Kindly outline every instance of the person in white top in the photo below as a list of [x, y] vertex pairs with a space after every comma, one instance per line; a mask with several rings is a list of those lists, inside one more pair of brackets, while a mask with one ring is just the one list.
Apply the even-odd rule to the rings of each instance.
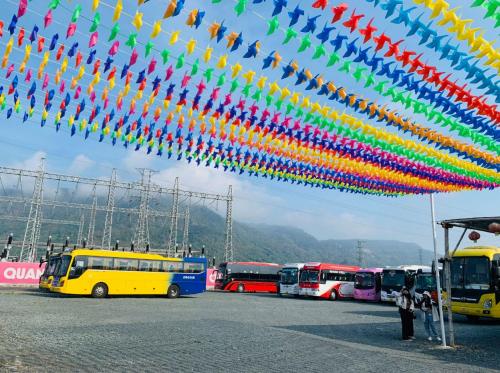
[[406, 341], [410, 341], [415, 339], [414, 334], [414, 328], [413, 324], [414, 316], [414, 304], [413, 300], [409, 291], [406, 287], [403, 287], [399, 295], [396, 300], [396, 303], [399, 309], [401, 319], [402, 327], [402, 339]]

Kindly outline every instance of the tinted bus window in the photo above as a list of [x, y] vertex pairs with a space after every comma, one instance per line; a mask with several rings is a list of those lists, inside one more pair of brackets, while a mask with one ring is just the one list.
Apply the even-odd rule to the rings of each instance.
[[64, 255], [64, 257], [63, 255], [60, 262], [59, 262], [57, 267], [55, 271], [56, 272], [55, 275], [60, 276], [65, 276], [67, 273], [72, 257], [68, 255]]
[[181, 273], [183, 270], [183, 263], [181, 262], [164, 261], [163, 264], [163, 268], [165, 272], [174, 272]]
[[113, 260], [112, 258], [102, 257], [87, 257], [88, 262], [87, 267], [88, 269], [101, 270], [105, 270], [112, 269], [113, 267]]
[[161, 265], [161, 261], [144, 260], [140, 260], [139, 265], [139, 271], [152, 272], [160, 272]]
[[204, 264], [202, 263], [189, 263], [185, 262], [184, 265], [184, 272], [187, 273], [200, 273], [204, 271]]
[[88, 264], [88, 257], [82, 256], [76, 256], [73, 261], [71, 265], [70, 271], [68, 276], [70, 279], [74, 279], [79, 277], [84, 273], [87, 268]]
[[137, 271], [138, 269], [138, 260], [134, 259], [129, 259], [115, 258], [114, 261], [113, 269], [115, 270], [130, 271]]
[[487, 290], [490, 286], [490, 268], [489, 259], [485, 257], [466, 257], [462, 258], [453, 258], [451, 265], [451, 278], [452, 288], [457, 289], [472, 289]]
[[471, 257], [465, 259], [464, 282], [464, 289], [478, 289], [485, 290], [489, 289], [490, 285], [490, 266], [489, 259], [485, 257]]

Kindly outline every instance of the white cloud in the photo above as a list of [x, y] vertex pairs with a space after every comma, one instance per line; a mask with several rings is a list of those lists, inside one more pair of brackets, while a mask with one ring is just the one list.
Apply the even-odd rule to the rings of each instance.
[[362, 238], [369, 238], [377, 236], [377, 230], [372, 222], [365, 218], [349, 212], [342, 212], [342, 213], [324, 209], [318, 209], [313, 212], [296, 211], [287, 212], [280, 216], [282, 224], [289, 225], [302, 229], [320, 239], [327, 239], [334, 238], [339, 239]]
[[[12, 163], [9, 167], [16, 168], [18, 168], [30, 170], [38, 170], [40, 166], [40, 160], [47, 157], [46, 153], [42, 151], [37, 151], [30, 157], [26, 159], [16, 162]], [[47, 165], [45, 163], [45, 169], [47, 169]]]
[[68, 169], [68, 172], [72, 175], [80, 175], [84, 172], [88, 170], [90, 168], [95, 166], [96, 162], [85, 155], [83, 154], [78, 154], [74, 159]]
[[[180, 177], [180, 187], [184, 189], [219, 194], [227, 194], [229, 185], [232, 185], [234, 201], [233, 210], [235, 219], [248, 222], [262, 222], [273, 223], [273, 204], [282, 203], [282, 199], [269, 193], [265, 187], [259, 185], [255, 185], [243, 176], [236, 175], [216, 169], [196, 166], [195, 164], [178, 163], [171, 167], [167, 168], [154, 175], [153, 179], [155, 183], [168, 186], [172, 186], [176, 177]], [[226, 206], [219, 206], [219, 211], [224, 212]]]
[[123, 160], [123, 165], [127, 171], [131, 172], [137, 175], [137, 168], [151, 168], [151, 166], [154, 161], [154, 157], [145, 153], [144, 151], [129, 151]]

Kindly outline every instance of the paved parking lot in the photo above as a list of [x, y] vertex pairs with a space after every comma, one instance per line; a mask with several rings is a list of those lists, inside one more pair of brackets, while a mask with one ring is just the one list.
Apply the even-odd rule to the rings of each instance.
[[461, 345], [456, 351], [444, 351], [424, 339], [423, 324], [416, 320], [417, 342], [401, 342], [397, 310], [390, 306], [349, 301], [334, 302], [280, 297], [272, 295], [209, 293], [193, 297], [172, 300], [164, 298], [114, 298], [99, 300], [88, 298], [61, 297], [34, 291], [2, 289], [0, 293], [0, 371], [59, 371], [141, 371], [236, 372], [299, 371], [324, 372], [329, 371], [386, 372], [472, 371], [470, 372], [500, 370], [500, 322], [484, 322], [474, 325], [460, 318], [456, 324], [457, 342]]

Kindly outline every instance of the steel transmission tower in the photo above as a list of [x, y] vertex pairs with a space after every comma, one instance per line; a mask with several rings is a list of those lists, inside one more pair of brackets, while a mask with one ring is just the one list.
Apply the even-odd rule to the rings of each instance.
[[33, 192], [28, 219], [27, 220], [26, 227], [22, 244], [19, 261], [35, 261], [37, 256], [37, 245], [40, 234], [42, 215], [43, 197], [44, 167], [45, 159], [41, 157], [40, 162], [39, 170], [35, 179]]
[[225, 239], [224, 258], [224, 262], [233, 261], [234, 259], [233, 243], [232, 236], [232, 204], [233, 198], [232, 191], [232, 187], [230, 184], [228, 191], [227, 198], [226, 221], [226, 235]]
[[141, 176], [141, 185], [144, 190], [140, 195], [140, 200], [138, 218], [138, 224], [136, 225], [136, 229], [134, 233], [134, 241], [138, 250], [146, 250], [146, 245], [150, 243], [149, 226], [148, 220], [149, 208], [149, 204], [151, 185], [151, 178], [154, 171], [147, 169], [139, 169]]
[[114, 198], [115, 193], [116, 181], [116, 169], [113, 169], [111, 177], [109, 183], [108, 198], [107, 200], [106, 215], [102, 240], [102, 248], [110, 250], [111, 248], [112, 222], [113, 223]]
[[[110, 179], [92, 178], [46, 172], [43, 161], [41, 167], [37, 170], [20, 169], [0, 166], [0, 176], [9, 175], [16, 177], [18, 181], [17, 189], [21, 188], [21, 196], [14, 195], [0, 194], [0, 204], [10, 206], [11, 214], [0, 213], [0, 220], [10, 220], [24, 223], [26, 228], [24, 240], [12, 243], [22, 250], [22, 260], [28, 260], [36, 258], [41, 224], [69, 224], [77, 227], [74, 237], [87, 238], [86, 243], [89, 247], [111, 248], [113, 221], [115, 214], [133, 214], [138, 212], [136, 207], [121, 207], [116, 205], [123, 191], [133, 191], [149, 196], [149, 203], [153, 194], [158, 194], [160, 198], [172, 196], [173, 202], [171, 211], [165, 211], [155, 210], [148, 205], [146, 217], [164, 218], [170, 217], [171, 221], [170, 229], [168, 233], [167, 252], [172, 256], [178, 244], [178, 226], [180, 198], [189, 200], [189, 205], [193, 199], [197, 203], [208, 200], [214, 202], [225, 201], [228, 205], [228, 214], [226, 218], [226, 227], [225, 248], [228, 252], [228, 258], [232, 257], [232, 190], [227, 194], [221, 195], [180, 189], [178, 177], [173, 188], [151, 183], [149, 188], [145, 182], [122, 182], [117, 180], [116, 170], [113, 171]], [[59, 183], [85, 184], [91, 187], [91, 203], [80, 203], [72, 201], [60, 201], [56, 199], [46, 201], [44, 197], [45, 181], [55, 181]], [[44, 219], [42, 215], [43, 209], [54, 208], [76, 209], [80, 215], [87, 210], [89, 215], [84, 217], [89, 227], [85, 227], [85, 222], [64, 220], [50, 219]], [[97, 212], [105, 215], [102, 237], [97, 238], [95, 230]], [[27, 177], [34, 186], [32, 195], [26, 197], [22, 190], [22, 181]], [[99, 205], [97, 188], [106, 188], [108, 192], [107, 204]], [[16, 214], [12, 208], [14, 204], [21, 207], [28, 206], [29, 216], [21, 216]], [[189, 246], [189, 229], [184, 231], [188, 238], [183, 240], [183, 244]], [[76, 236], [76, 231], [81, 231], [83, 225], [83, 231]], [[146, 218], [144, 226], [146, 231]]]
[[97, 203], [97, 196], [96, 189], [97, 185], [95, 183], [93, 189], [92, 194], [93, 196], [89, 219], [88, 228], [87, 243], [89, 247], [93, 247], [94, 245], [94, 239], [95, 223], [96, 219]]
[[359, 267], [363, 267], [364, 255], [363, 246], [366, 241], [358, 240], [357, 241], [358, 259], [358, 265]]
[[183, 253], [188, 251], [189, 239], [189, 233], [190, 213], [190, 209], [189, 205], [188, 205], [185, 210], [184, 217], [184, 227], [183, 232], [182, 249]]
[[177, 176], [174, 183], [173, 200], [171, 214], [171, 220], [169, 236], [169, 241], [167, 247], [168, 248], [167, 255], [169, 256], [173, 256], [177, 242], [178, 213], [179, 209], [179, 179]]
[[83, 240], [83, 233], [85, 221], [85, 217], [83, 213], [82, 213], [80, 217], [80, 219], [78, 231], [77, 238], [77, 243], [76, 241], [77, 246], [81, 245]]

